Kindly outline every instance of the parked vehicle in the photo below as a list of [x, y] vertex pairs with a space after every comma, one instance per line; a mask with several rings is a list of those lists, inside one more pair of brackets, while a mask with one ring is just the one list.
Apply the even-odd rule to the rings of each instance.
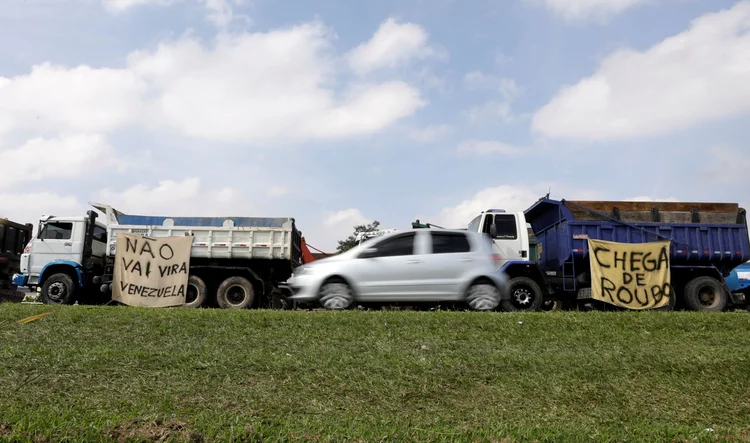
[[298, 267], [287, 283], [292, 291], [291, 300], [307, 303], [318, 303], [326, 309], [346, 309], [354, 307], [358, 304], [421, 303], [465, 303], [472, 310], [495, 310], [507, 292], [505, 276], [497, 272], [496, 257], [492, 252], [492, 246], [488, 237], [481, 234], [452, 230], [425, 229], [382, 234], [363, 242], [354, 248], [341, 254]]
[[15, 286], [11, 282], [12, 275], [20, 271], [20, 260], [25, 246], [28, 242], [32, 235], [33, 229], [33, 225], [14, 222], [5, 218], [0, 220], [0, 291], [8, 291], [9, 295], [12, 291], [15, 295]]
[[[740, 265], [733, 269], [730, 274], [726, 279], [726, 281], [729, 291], [737, 297], [743, 296], [750, 299], [750, 262], [745, 263]], [[750, 310], [750, 302], [745, 306]]]
[[191, 253], [186, 307], [215, 306], [223, 308], [244, 308], [271, 305], [279, 308], [284, 303], [277, 285], [290, 277], [294, 268], [302, 263], [301, 233], [296, 228], [294, 218], [212, 217], [180, 217], [127, 215], [107, 205], [92, 203], [94, 207], [104, 214], [105, 221], [99, 221], [96, 211], [88, 211], [88, 217], [45, 217], [40, 220], [39, 235], [31, 241], [21, 259], [21, 273], [14, 277], [15, 284], [39, 288], [44, 302], [51, 304], [98, 303], [110, 300], [111, 296], [117, 233], [121, 232], [157, 237], [189, 235], [193, 237]]
[[[668, 239], [672, 241], [670, 256], [671, 281], [675, 294], [670, 305], [700, 311], [720, 311], [729, 306], [746, 306], [749, 298], [744, 294], [729, 291], [726, 279], [737, 265], [750, 259], [750, 243], [745, 210], [734, 204], [709, 203], [558, 201], [544, 197], [524, 212], [508, 213], [502, 210], [487, 210], [469, 222], [468, 230], [474, 232], [492, 233], [493, 242], [499, 247], [503, 261], [502, 270], [509, 275], [510, 298], [502, 302], [506, 310], [540, 310], [545, 301], [558, 301], [573, 307], [592, 302], [590, 295], [591, 282], [587, 238], [626, 243], [641, 243]], [[538, 258], [535, 262], [529, 259], [530, 252], [527, 222], [531, 226], [538, 243]]]

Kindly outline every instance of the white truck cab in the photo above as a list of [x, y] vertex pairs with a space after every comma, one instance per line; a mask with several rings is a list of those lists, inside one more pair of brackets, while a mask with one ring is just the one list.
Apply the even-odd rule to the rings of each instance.
[[[469, 224], [467, 231], [483, 233], [489, 235], [496, 247], [496, 251], [502, 257], [501, 266], [510, 261], [528, 261], [530, 254], [530, 244], [527, 223], [523, 212], [509, 213], [502, 209], [490, 209], [475, 217]], [[491, 228], [495, 226], [494, 230]]]
[[[72, 302], [77, 291], [90, 283], [87, 273], [95, 270], [103, 262], [106, 251], [107, 233], [106, 225], [96, 220], [96, 214], [89, 210], [89, 216], [66, 217], [46, 216], [40, 219], [37, 231], [25, 248], [21, 258], [21, 273], [13, 276], [13, 283], [19, 286], [37, 287], [47, 301], [62, 303]], [[91, 236], [91, 240], [87, 242], [87, 236]]]

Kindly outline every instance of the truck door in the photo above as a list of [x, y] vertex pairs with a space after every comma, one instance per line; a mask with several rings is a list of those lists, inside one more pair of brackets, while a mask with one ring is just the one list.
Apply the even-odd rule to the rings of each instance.
[[524, 238], [528, 236], [525, 226], [520, 226], [519, 220], [516, 214], [486, 214], [482, 231], [490, 236], [490, 228], [494, 222], [496, 226], [497, 232], [493, 240], [496, 247], [495, 252], [501, 255], [502, 261], [500, 265], [504, 265], [507, 261], [518, 260], [529, 260], [528, 253], [528, 241], [524, 242]]
[[50, 221], [43, 226], [36, 239], [32, 242], [31, 246], [29, 268], [30, 280], [33, 284], [38, 281], [38, 277], [43, 268], [49, 263], [53, 261], [70, 261], [79, 262], [83, 244], [83, 234], [82, 229], [73, 229], [82, 224], [69, 221]]

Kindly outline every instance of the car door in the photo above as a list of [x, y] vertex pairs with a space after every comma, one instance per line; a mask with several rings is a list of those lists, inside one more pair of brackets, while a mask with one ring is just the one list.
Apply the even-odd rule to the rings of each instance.
[[472, 252], [472, 247], [468, 237], [465, 233], [432, 231], [430, 235], [429, 249], [424, 259], [424, 268], [429, 274], [428, 285], [429, 297], [436, 300], [445, 300], [461, 298], [460, 290], [461, 284], [476, 264], [477, 255]]
[[409, 232], [388, 237], [372, 245], [358, 255], [350, 270], [349, 274], [358, 286], [358, 296], [363, 301], [391, 301], [409, 298], [415, 289], [415, 283], [419, 278], [414, 274], [423, 263], [418, 254], [417, 232]]
[[74, 260], [79, 256], [74, 251], [74, 223], [69, 221], [63, 222], [52, 221], [46, 224], [41, 231], [35, 241], [31, 244], [30, 263], [29, 267], [31, 276], [38, 277], [43, 268], [49, 263], [53, 261], [64, 260]]

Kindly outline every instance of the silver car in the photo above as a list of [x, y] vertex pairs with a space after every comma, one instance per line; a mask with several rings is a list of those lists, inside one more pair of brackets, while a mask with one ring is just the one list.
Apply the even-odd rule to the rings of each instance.
[[494, 254], [491, 240], [483, 234], [461, 230], [427, 229], [416, 230], [391, 233], [368, 240], [347, 252], [298, 267], [287, 283], [292, 292], [291, 300], [304, 303], [317, 302], [326, 309], [345, 309], [353, 307], [358, 303], [451, 302], [464, 302], [472, 310], [495, 310], [502, 299], [507, 299], [507, 277], [499, 270], [500, 257]]

